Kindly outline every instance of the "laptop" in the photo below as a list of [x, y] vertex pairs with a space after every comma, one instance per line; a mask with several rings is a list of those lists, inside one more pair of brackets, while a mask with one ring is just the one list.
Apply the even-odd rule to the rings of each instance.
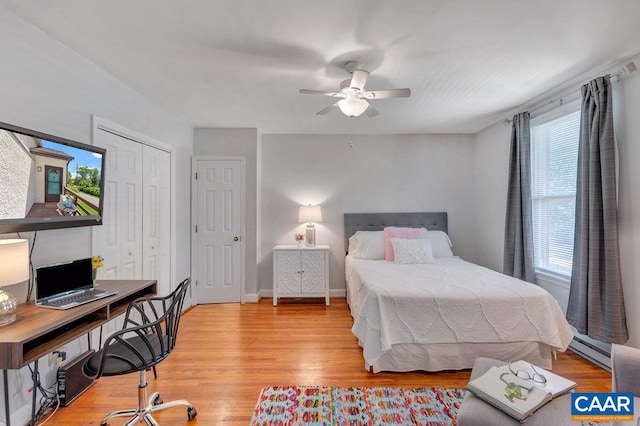
[[36, 269], [36, 305], [43, 307], [55, 309], [67, 309], [117, 294], [117, 291], [105, 291], [94, 288], [93, 282], [91, 257], [57, 264], [44, 266]]

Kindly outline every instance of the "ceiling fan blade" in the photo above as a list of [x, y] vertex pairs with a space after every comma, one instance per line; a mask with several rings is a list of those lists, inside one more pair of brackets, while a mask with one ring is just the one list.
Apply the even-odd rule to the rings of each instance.
[[379, 90], [369, 91], [364, 95], [368, 99], [381, 99], [390, 98], [409, 97], [411, 93], [410, 88], [403, 88], [401, 89], [395, 89]]
[[340, 101], [338, 101], [328, 107], [316, 113], [316, 115], [324, 115], [332, 111], [333, 110], [338, 108], [338, 102]]
[[306, 94], [322, 95], [326, 96], [337, 97], [342, 97], [341, 93], [332, 92], [328, 91], [322, 91], [305, 89], [301, 89], [300, 91], [299, 89], [299, 93]]
[[355, 69], [352, 74], [350, 85], [351, 88], [355, 88], [361, 90], [363, 89], [368, 79], [369, 72], [364, 70], [359, 69]]
[[372, 105], [370, 103], [367, 109], [366, 109], [364, 113], [368, 116], [366, 117], [372, 118], [378, 115], [380, 115], [379, 114], [378, 110]]

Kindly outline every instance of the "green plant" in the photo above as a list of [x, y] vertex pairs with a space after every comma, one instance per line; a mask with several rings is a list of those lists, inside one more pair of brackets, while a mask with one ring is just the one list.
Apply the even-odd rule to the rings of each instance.
[[98, 197], [100, 196], [100, 188], [95, 186], [83, 186], [79, 188], [79, 191], [91, 195]]

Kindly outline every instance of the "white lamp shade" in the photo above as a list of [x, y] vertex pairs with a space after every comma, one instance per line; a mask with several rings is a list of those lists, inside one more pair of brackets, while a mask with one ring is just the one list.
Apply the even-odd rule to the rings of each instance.
[[29, 251], [28, 240], [24, 239], [0, 239], [0, 287], [11, 285], [29, 280]]
[[339, 101], [338, 106], [342, 112], [346, 115], [350, 117], [356, 117], [360, 115], [365, 112], [369, 105], [369, 104], [366, 100], [355, 98], [347, 98]]
[[299, 222], [303, 223], [304, 222], [322, 222], [321, 206], [313, 206], [309, 205], [307, 206], [300, 206], [299, 211]]

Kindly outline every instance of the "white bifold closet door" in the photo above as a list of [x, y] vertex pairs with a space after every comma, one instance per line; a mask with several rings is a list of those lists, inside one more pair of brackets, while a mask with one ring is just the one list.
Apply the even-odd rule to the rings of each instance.
[[93, 143], [106, 149], [105, 192], [103, 214], [103, 225], [93, 227], [93, 254], [104, 257], [104, 267], [98, 271], [98, 279], [157, 279], [159, 294], [168, 294], [175, 285], [170, 284], [170, 153], [120, 136], [98, 128]]
[[156, 279], [158, 283], [158, 289], [161, 295], [167, 294], [176, 287], [177, 283], [170, 283], [170, 212], [170, 153], [147, 145], [143, 145], [143, 176], [142, 185], [143, 189], [142, 202], [143, 219], [142, 224], [142, 279]]
[[103, 225], [93, 229], [93, 254], [104, 257], [104, 266], [98, 273], [98, 278], [107, 279], [142, 279], [142, 262], [143, 236], [142, 232], [143, 210], [143, 166], [142, 157], [143, 145], [102, 130], [94, 136], [94, 144], [106, 148], [106, 170], [104, 170], [105, 192], [103, 210]]

